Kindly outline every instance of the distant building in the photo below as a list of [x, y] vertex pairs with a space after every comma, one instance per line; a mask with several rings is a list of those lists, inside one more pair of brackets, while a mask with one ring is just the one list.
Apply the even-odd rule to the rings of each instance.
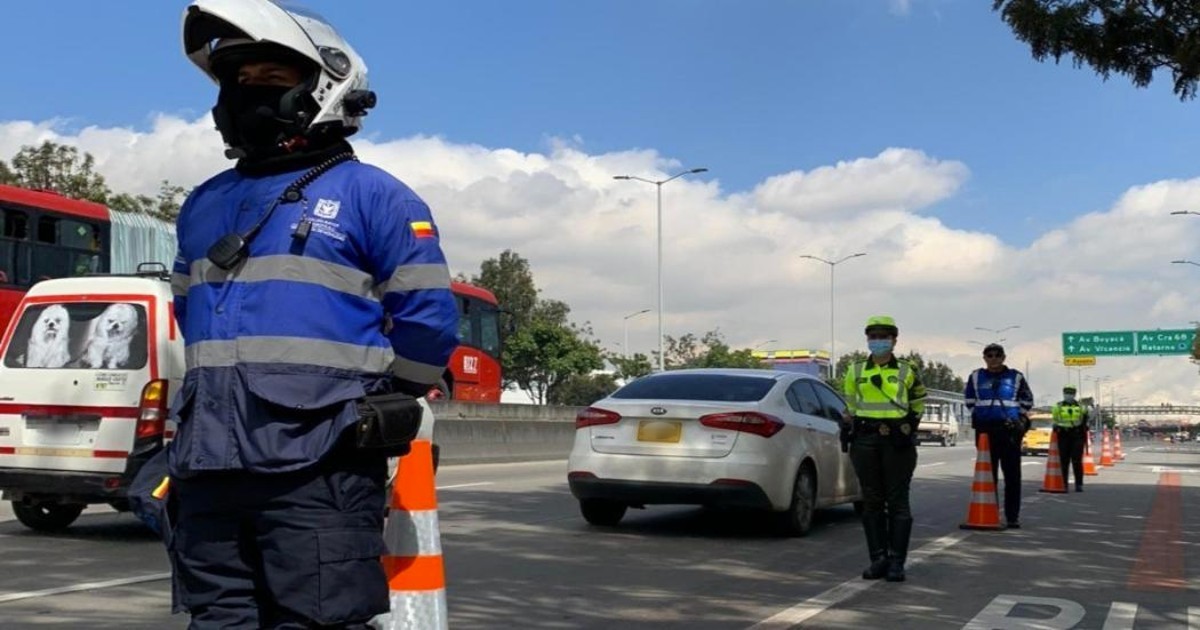
[[803, 373], [818, 377], [828, 374], [830, 370], [830, 357], [828, 352], [819, 350], [766, 350], [764, 351], [753, 351], [752, 356], [761, 360], [765, 364], [776, 370]]

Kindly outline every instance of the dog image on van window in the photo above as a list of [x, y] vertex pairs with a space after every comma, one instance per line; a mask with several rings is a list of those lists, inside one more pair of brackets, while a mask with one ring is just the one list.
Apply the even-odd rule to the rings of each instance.
[[34, 368], [60, 368], [66, 365], [70, 359], [69, 347], [69, 337], [70, 319], [66, 308], [61, 305], [51, 305], [41, 312], [33, 327], [28, 342], [25, 363], [25, 367]]
[[138, 315], [134, 305], [118, 303], [108, 306], [92, 323], [91, 335], [86, 343], [82, 358], [83, 365], [87, 367], [113, 369], [121, 367], [128, 362], [130, 351], [130, 343], [138, 327]]

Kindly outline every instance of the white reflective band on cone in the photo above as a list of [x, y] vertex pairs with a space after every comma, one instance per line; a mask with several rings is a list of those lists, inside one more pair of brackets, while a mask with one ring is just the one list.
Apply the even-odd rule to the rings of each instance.
[[374, 617], [370, 623], [371, 627], [381, 630], [448, 630], [448, 610], [444, 590], [423, 592], [408, 592], [392, 591], [391, 596], [391, 613]]
[[389, 555], [399, 557], [434, 556], [443, 554], [440, 542], [438, 513], [433, 510], [406, 512], [393, 509], [388, 516], [388, 523], [383, 532]]

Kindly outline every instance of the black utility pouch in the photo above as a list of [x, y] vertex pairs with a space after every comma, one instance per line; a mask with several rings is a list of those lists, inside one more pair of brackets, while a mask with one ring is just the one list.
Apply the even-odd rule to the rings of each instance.
[[421, 425], [423, 411], [417, 399], [407, 394], [388, 394], [365, 397], [357, 402], [358, 421], [356, 446], [360, 450], [389, 457], [403, 456], [410, 451], [412, 441], [416, 438]]

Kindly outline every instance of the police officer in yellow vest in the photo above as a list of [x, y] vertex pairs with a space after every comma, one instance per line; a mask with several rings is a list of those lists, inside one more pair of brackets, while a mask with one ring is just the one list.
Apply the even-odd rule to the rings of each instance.
[[917, 460], [916, 431], [924, 408], [925, 388], [914, 365], [893, 355], [898, 329], [891, 316], [875, 316], [868, 319], [865, 330], [871, 357], [852, 364], [844, 377], [843, 390], [848, 406], [846, 421], [852, 423], [852, 441], [849, 453], [864, 496], [863, 523], [871, 564], [862, 574], [863, 579], [871, 580], [885, 578], [889, 581], [905, 581], [905, 563], [913, 521], [909, 501], [909, 488]]
[[1068, 486], [1071, 470], [1074, 474], [1076, 492], [1083, 492], [1083, 458], [1085, 445], [1088, 438], [1088, 411], [1076, 401], [1076, 386], [1068, 385], [1063, 388], [1064, 400], [1054, 405], [1052, 411], [1054, 429], [1057, 439], [1064, 481]]

